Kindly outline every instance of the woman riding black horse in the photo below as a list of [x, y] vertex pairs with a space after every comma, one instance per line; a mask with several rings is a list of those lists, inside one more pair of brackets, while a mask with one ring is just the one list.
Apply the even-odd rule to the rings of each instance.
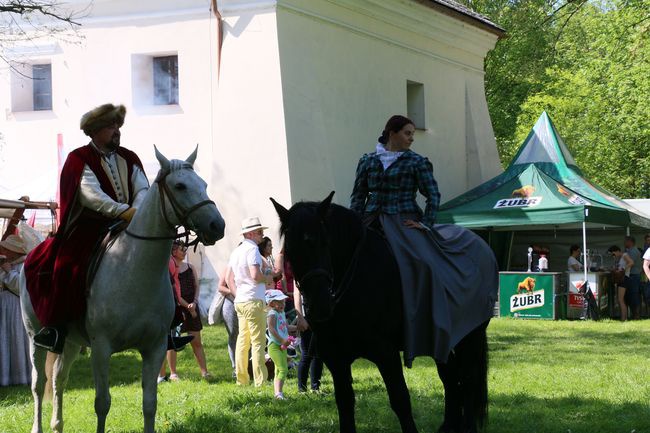
[[[354, 396], [351, 384], [351, 362], [358, 357], [367, 358], [377, 365], [386, 384], [391, 404], [399, 419], [404, 432], [416, 432], [398, 352], [404, 349], [404, 362], [409, 367], [416, 356], [427, 355], [435, 358], [445, 389], [445, 418], [439, 432], [474, 432], [483, 423], [487, 412], [487, 343], [485, 330], [491, 316], [496, 294], [498, 272], [492, 251], [480, 238], [469, 231], [453, 225], [433, 226], [439, 199], [430, 161], [409, 150], [415, 129], [412, 122], [403, 116], [393, 116], [388, 122], [375, 152], [362, 156], [358, 166], [351, 207], [357, 214], [331, 204], [332, 193], [323, 203], [300, 203], [287, 210], [273, 201], [282, 222], [282, 232], [285, 238], [285, 253], [291, 262], [305, 298], [308, 318], [316, 336], [318, 352], [332, 373], [342, 432], [354, 432]], [[341, 340], [351, 317], [355, 322], [355, 345], [349, 345]], [[424, 214], [418, 207], [415, 199], [418, 189], [428, 199]]]
[[[473, 234], [459, 227], [446, 225], [438, 230], [434, 225], [440, 197], [430, 161], [409, 149], [414, 141], [415, 127], [411, 119], [396, 114], [388, 120], [374, 152], [366, 154], [359, 160], [351, 201], [350, 209], [362, 216], [365, 224], [379, 229], [385, 234], [399, 266], [402, 284], [405, 318], [405, 364], [408, 368], [416, 356], [430, 356], [445, 364], [453, 347], [468, 333], [492, 317], [496, 292], [490, 293], [484, 285], [476, 284], [484, 278], [478, 271], [472, 252], [475, 243], [482, 243]], [[426, 199], [425, 212], [421, 210], [416, 201], [418, 190]]]

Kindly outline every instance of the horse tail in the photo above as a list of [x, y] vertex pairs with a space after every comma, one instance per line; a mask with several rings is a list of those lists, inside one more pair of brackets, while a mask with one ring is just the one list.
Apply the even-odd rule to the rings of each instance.
[[488, 368], [489, 364], [487, 334], [486, 330], [489, 320], [476, 328], [461, 341], [456, 352], [460, 366], [460, 377], [461, 387], [465, 395], [464, 402], [465, 420], [474, 420], [478, 426], [479, 430], [483, 428], [487, 423], [488, 417]]

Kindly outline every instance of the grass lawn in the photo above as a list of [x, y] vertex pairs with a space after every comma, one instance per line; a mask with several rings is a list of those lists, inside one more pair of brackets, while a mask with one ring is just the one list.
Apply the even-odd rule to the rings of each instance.
[[[650, 321], [628, 322], [549, 322], [494, 319], [489, 328], [491, 365], [490, 372], [490, 419], [487, 431], [495, 433], [525, 432], [598, 433], [650, 433]], [[226, 350], [226, 335], [222, 326], [205, 328], [203, 335], [210, 369], [215, 377], [210, 383], [201, 380], [191, 350], [186, 349], [179, 356], [180, 383], [163, 383], [158, 390], [157, 431], [173, 433], [224, 432], [241, 433], [303, 432], [320, 433], [337, 431], [338, 424], [331, 379], [326, 373], [324, 379], [324, 395], [298, 395], [294, 372], [285, 388], [288, 401], [273, 400], [271, 385], [260, 389], [238, 387], [234, 385]], [[127, 352], [113, 356], [111, 364], [111, 385], [112, 405], [107, 422], [107, 430], [112, 433], [141, 432], [142, 428], [139, 354]], [[388, 404], [382, 381], [373, 365], [363, 360], [355, 362], [353, 370], [357, 400], [357, 423], [360, 432], [399, 432], [399, 426]], [[419, 432], [434, 433], [442, 419], [443, 403], [442, 388], [432, 360], [418, 358], [412, 370], [405, 370]], [[66, 432], [90, 432], [95, 430], [94, 393], [89, 359], [86, 354], [75, 363], [64, 402]], [[28, 387], [0, 387], [0, 433], [28, 432], [31, 426], [32, 402]], [[50, 407], [47, 403], [45, 420], [49, 420]]]

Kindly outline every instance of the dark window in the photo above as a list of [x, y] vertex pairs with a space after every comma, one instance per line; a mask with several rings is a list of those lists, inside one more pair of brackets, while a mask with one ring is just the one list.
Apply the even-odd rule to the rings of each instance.
[[153, 71], [154, 93], [154, 105], [169, 105], [178, 104], [179, 100], [178, 93], [178, 56], [174, 55], [173, 56], [157, 57], [153, 57]]
[[43, 64], [41, 65], [32, 65], [33, 87], [33, 111], [46, 110], [52, 110], [52, 83], [51, 64]]

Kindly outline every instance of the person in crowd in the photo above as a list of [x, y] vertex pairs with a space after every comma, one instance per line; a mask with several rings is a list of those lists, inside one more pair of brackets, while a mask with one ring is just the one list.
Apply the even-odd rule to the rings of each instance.
[[581, 248], [577, 245], [570, 245], [570, 255], [567, 262], [568, 272], [576, 272], [583, 271], [583, 266], [579, 259], [581, 252]]
[[[90, 139], [89, 143], [70, 152], [61, 173], [60, 194], [60, 206], [61, 224], [55, 236], [41, 243], [29, 254], [24, 265], [30, 297], [36, 316], [43, 326], [34, 337], [34, 344], [56, 353], [62, 353], [69, 322], [80, 319], [86, 312], [86, 280], [89, 261], [99, 240], [120, 220], [128, 225], [143, 200], [149, 185], [140, 160], [136, 154], [121, 146], [121, 128], [125, 121], [126, 109], [123, 105], [104, 104], [84, 114], [79, 126]], [[184, 342], [169, 339], [168, 346], [179, 348]]]
[[284, 253], [284, 249], [282, 249], [276, 257], [275, 262], [277, 269], [281, 271], [281, 277], [276, 281], [275, 286], [276, 289], [281, 291], [289, 297], [285, 302], [285, 313], [289, 322], [293, 322], [296, 318], [296, 312], [294, 300], [294, 279], [290, 264], [285, 260]]
[[[647, 281], [650, 281], [650, 248], [646, 248], [644, 253], [643, 256], [643, 270]], [[646, 235], [646, 242], [648, 242], [650, 235]], [[648, 299], [646, 296], [646, 303]]]
[[23, 265], [27, 251], [24, 243], [21, 237], [17, 235], [10, 235], [0, 243], [0, 386], [27, 384], [31, 382], [31, 366], [29, 344], [29, 340], [23, 324], [21, 311], [20, 298], [19, 275]]
[[633, 320], [638, 320], [640, 316], [641, 292], [641, 275], [643, 263], [641, 252], [635, 245], [635, 238], [632, 236], [626, 236], [624, 240], [625, 251], [632, 260], [633, 264], [629, 272], [629, 280], [626, 292], [626, 299], [631, 311]]
[[312, 337], [312, 332], [307, 321], [304, 316], [304, 308], [300, 291], [298, 287], [293, 288], [294, 301], [296, 313], [296, 325], [297, 329], [300, 333], [300, 341], [301, 357], [298, 366], [298, 372], [297, 383], [299, 392], [307, 392], [307, 379], [310, 378], [310, 389], [313, 391], [320, 391], [321, 380], [323, 369], [323, 361], [319, 358], [315, 356], [314, 351], [311, 347]]
[[[650, 279], [645, 272], [641, 276], [641, 292], [646, 306], [650, 306]], [[642, 250], [642, 256], [645, 261], [646, 252], [650, 249], [650, 233], [647, 233], [644, 237], [644, 244]]]
[[[411, 150], [416, 131], [414, 122], [406, 117], [396, 114], [388, 120], [373, 152], [363, 155], [359, 160], [351, 196], [350, 209], [358, 213], [366, 225], [383, 232], [395, 256], [400, 272], [405, 313], [409, 320], [404, 321], [405, 348], [404, 361], [409, 367], [415, 357], [428, 355], [444, 363], [452, 350], [451, 343], [465, 336], [465, 330], [477, 328], [492, 317], [494, 297], [491, 287], [479, 284], [466, 284], [488, 269], [478, 269], [474, 264], [482, 260], [475, 256], [480, 249], [474, 247], [480, 240], [469, 232], [457, 226], [434, 227], [440, 196], [430, 160]], [[418, 191], [424, 196], [426, 205], [423, 212], [416, 200]], [[432, 299], [423, 306], [421, 299]]]
[[629, 284], [629, 280], [630, 270], [634, 264], [633, 260], [627, 253], [622, 251], [616, 244], [607, 249], [609, 254], [614, 257], [616, 271], [621, 272], [624, 274], [623, 282], [617, 284], [617, 298], [619, 303], [621, 314], [621, 321], [627, 321], [628, 317], [628, 305], [626, 299], [626, 291]]
[[[198, 299], [200, 294], [197, 274], [192, 266], [188, 264], [185, 260], [187, 248], [183, 242], [176, 240], [172, 246], [170, 266], [174, 268], [173, 275], [177, 275], [180, 291], [177, 295], [178, 302], [182, 309], [183, 320], [180, 331], [189, 333], [193, 337], [190, 342], [202, 376], [205, 379], [210, 379], [212, 375], [208, 372], [205, 352], [202, 344], [201, 335], [202, 325], [199, 313]], [[170, 367], [170, 380], [175, 381], [180, 380], [176, 371], [177, 355], [175, 350], [169, 350], [166, 357]], [[165, 377], [164, 362], [159, 377]]]
[[276, 289], [271, 289], [266, 292], [266, 301], [269, 307], [267, 315], [268, 341], [268, 353], [275, 365], [274, 386], [274, 394], [276, 399], [284, 400], [283, 386], [288, 374], [287, 353], [287, 348], [290, 344], [289, 337], [289, 333], [297, 331], [295, 325], [288, 325], [284, 311], [285, 306], [284, 302], [288, 297], [283, 293]]
[[235, 360], [236, 346], [238, 335], [238, 319], [234, 303], [236, 290], [230, 288], [227, 283], [226, 276], [229, 272], [228, 267], [225, 267], [220, 275], [218, 290], [225, 298], [223, 302], [221, 314], [228, 336], [228, 350], [233, 372], [233, 378], [237, 379], [236, 372], [236, 365]]
[[262, 272], [263, 261], [257, 245], [263, 241], [265, 227], [261, 223], [258, 217], [250, 217], [242, 221], [241, 234], [245, 239], [233, 252], [230, 257], [226, 277], [227, 284], [235, 293], [234, 303], [238, 319], [239, 331], [237, 340], [235, 357], [237, 384], [246, 386], [250, 380], [248, 369], [249, 349], [252, 349], [252, 365], [255, 386], [262, 386], [266, 379], [267, 373], [265, 363], [266, 322], [265, 303], [265, 289], [267, 284], [273, 281], [272, 277]]
[[265, 275], [269, 275], [272, 277], [272, 281], [266, 285], [266, 290], [274, 289], [276, 281], [280, 280], [282, 275], [282, 271], [276, 267], [276, 263], [272, 254], [273, 250], [273, 245], [271, 240], [269, 237], [265, 236], [262, 241], [258, 246], [261, 255], [263, 260], [262, 271]]

